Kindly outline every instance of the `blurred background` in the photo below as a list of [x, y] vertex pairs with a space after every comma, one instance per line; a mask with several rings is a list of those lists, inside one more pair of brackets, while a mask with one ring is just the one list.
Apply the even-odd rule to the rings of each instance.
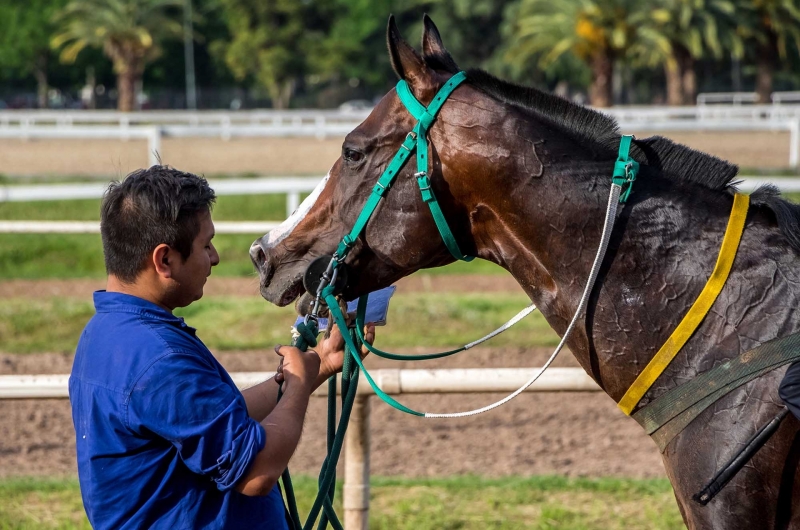
[[[99, 230], [99, 204], [107, 182], [158, 162], [206, 176], [219, 195], [213, 214], [222, 261], [208, 281], [203, 299], [179, 311], [230, 372], [270, 372], [278, 365], [272, 346], [289, 341], [294, 308], [275, 308], [261, 299], [248, 251], [250, 243], [292, 212], [340, 155], [342, 140], [397, 81], [386, 52], [385, 27], [392, 12], [408, 42], [419, 43], [424, 12], [434, 19], [448, 48], [462, 69], [480, 67], [504, 79], [546, 90], [614, 116], [624, 133], [659, 134], [739, 164], [744, 192], [769, 179], [794, 201], [800, 188], [800, 0], [405, 0], [0, 0], [0, 528], [88, 528], [77, 483], [74, 432], [65, 391], [75, 346], [83, 326], [94, 313], [92, 291], [105, 288], [105, 272]], [[564, 391], [524, 394], [493, 413], [459, 420], [419, 420], [374, 402], [371, 409], [371, 528], [418, 529], [615, 528], [683, 528], [656, 446], [604, 393]], [[376, 345], [400, 353], [431, 352], [465, 344], [496, 328], [529, 303], [524, 293], [505, 271], [483, 260], [419, 272], [400, 282]], [[529, 368], [541, 365], [559, 339], [536, 313], [494, 341], [449, 359], [403, 365], [369, 357], [369, 368]], [[325, 449], [325, 402], [313, 399], [303, 439], [291, 463], [303, 509], [308, 509]], [[504, 395], [466, 393], [411, 395], [401, 401], [416, 409], [448, 411], [478, 408]], [[567, 351], [556, 362], [557, 368], [579, 368]]]
[[694, 105], [699, 92], [753, 92], [757, 103], [771, 103], [773, 93], [800, 89], [800, 12], [794, 0], [517, 0], [403, 0], [275, 0], [3, 0], [0, 4], [0, 108], [117, 108], [121, 110], [164, 109], [334, 108], [351, 100], [367, 106], [394, 84], [385, 48], [385, 27], [388, 14], [392, 12], [410, 43], [419, 42], [421, 14], [427, 12], [439, 26], [449, 50], [463, 67], [479, 67], [507, 79], [552, 90], [561, 95], [597, 106], [644, 104]]

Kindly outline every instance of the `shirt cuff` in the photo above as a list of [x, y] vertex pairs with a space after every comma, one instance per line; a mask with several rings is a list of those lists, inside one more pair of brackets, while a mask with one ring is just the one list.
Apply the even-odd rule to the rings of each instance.
[[217, 487], [220, 491], [227, 491], [235, 487], [240, 480], [246, 475], [256, 456], [265, 447], [266, 435], [264, 427], [252, 418], [248, 418], [248, 424], [237, 437], [232, 440], [230, 449], [217, 459], [216, 473], [212, 475]]

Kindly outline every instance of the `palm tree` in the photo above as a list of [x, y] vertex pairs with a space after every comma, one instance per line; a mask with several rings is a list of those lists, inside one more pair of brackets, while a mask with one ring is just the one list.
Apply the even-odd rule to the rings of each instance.
[[750, 15], [742, 28], [742, 32], [750, 36], [750, 41], [755, 44], [755, 49], [757, 66], [756, 71], [756, 90], [760, 103], [769, 103], [772, 91], [774, 71], [778, 65], [778, 60], [787, 58], [787, 43], [792, 39], [800, 48], [800, 3], [796, 0], [741, 0], [741, 12]]
[[742, 40], [736, 31], [736, 6], [733, 0], [661, 0], [661, 8], [669, 15], [660, 29], [670, 41], [670, 53], [664, 57], [664, 65], [667, 84], [667, 102], [671, 105], [687, 105], [695, 103], [697, 88], [695, 69], [695, 60], [710, 53], [716, 59], [723, 57], [723, 50], [731, 50], [735, 56], [741, 56], [743, 52]]
[[533, 57], [538, 57], [540, 66], [545, 67], [567, 53], [571, 53], [590, 66], [592, 77], [589, 93], [590, 103], [595, 106], [606, 107], [612, 105], [612, 79], [615, 61], [623, 61], [642, 66], [656, 66], [669, 51], [669, 41], [658, 31], [657, 24], [667, 16], [662, 10], [654, 8], [647, 3], [636, 0], [521, 0], [517, 6], [509, 10], [507, 18], [509, 43], [507, 59], [513, 63], [524, 64]]
[[131, 111], [134, 107], [136, 88], [143, 74], [145, 66], [160, 55], [159, 40], [168, 37], [181, 37], [182, 24], [169, 16], [169, 8], [181, 8], [183, 0], [72, 0], [56, 18], [62, 29], [51, 40], [52, 48], [61, 50], [60, 59], [66, 63], [72, 63], [85, 47], [99, 47], [112, 62], [117, 75], [118, 109], [122, 111]]

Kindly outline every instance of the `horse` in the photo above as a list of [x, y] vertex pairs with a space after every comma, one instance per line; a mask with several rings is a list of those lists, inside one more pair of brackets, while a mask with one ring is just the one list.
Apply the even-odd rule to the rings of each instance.
[[[613, 118], [536, 89], [505, 82], [481, 70], [467, 70], [466, 80], [454, 90], [429, 129], [430, 183], [459, 247], [467, 254], [494, 262], [512, 275], [556, 332], [562, 335], [578, 305], [600, 239], [620, 133]], [[658, 136], [634, 140], [630, 151], [641, 167], [628, 202], [622, 205], [588, 307], [566, 344], [584, 369], [611, 398], [618, 402], [697, 298], [713, 267], [733, 203], [737, 166]], [[673, 438], [661, 455], [685, 524], [691, 529], [742, 528], [800, 528], [798, 461], [800, 457], [800, 422], [790, 415], [755, 456], [706, 507], [690, 499], [751, 436], [783, 408], [777, 391], [786, 366], [769, 372], [722, 397]], [[727, 282], [700, 326], [639, 403], [640, 408], [672, 388], [764, 342], [800, 331], [800, 208], [781, 198], [776, 188], [765, 185], [751, 194], [744, 232]], [[354, 224], [377, 179], [415, 123], [392, 89], [343, 141], [342, 152], [316, 190], [286, 222], [253, 243], [250, 252], [260, 278], [260, 291], [265, 300], [284, 307], [303, 294], [303, 271], [314, 258], [333, 254], [339, 241]], [[389, 285], [418, 270], [446, 265], [455, 261], [439, 237], [431, 214], [420, 196], [412, 165], [407, 163], [347, 256], [348, 281], [342, 294], [347, 300]], [[402, 38], [392, 17], [388, 22], [387, 43], [392, 68], [425, 106], [459, 69], [432, 21], [426, 15], [420, 54]]]

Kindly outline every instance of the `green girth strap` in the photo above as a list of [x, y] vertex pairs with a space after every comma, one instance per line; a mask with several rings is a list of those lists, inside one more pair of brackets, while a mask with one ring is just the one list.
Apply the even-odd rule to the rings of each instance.
[[427, 108], [417, 100], [404, 80], [398, 82], [396, 90], [401, 101], [414, 118], [418, 120], [412, 131], [407, 135], [400, 148], [373, 188], [372, 192], [349, 234], [345, 236], [338, 246], [336, 253], [340, 260], [344, 259], [367, 224], [375, 209], [414, 150], [417, 154], [417, 172], [415, 176], [424, 201], [428, 206], [443, 240], [450, 253], [458, 260], [469, 261], [475, 258], [462, 253], [433, 192], [428, 174], [428, 154], [427, 133], [442, 106], [454, 89], [466, 79], [465, 72], [460, 72], [448, 80], [435, 96], [431, 103]]
[[791, 335], [766, 342], [723, 363], [666, 392], [636, 412], [632, 416], [656, 442], [662, 453], [671, 440], [711, 405], [732, 391], [753, 380], [784, 365], [800, 360], [800, 331]]

